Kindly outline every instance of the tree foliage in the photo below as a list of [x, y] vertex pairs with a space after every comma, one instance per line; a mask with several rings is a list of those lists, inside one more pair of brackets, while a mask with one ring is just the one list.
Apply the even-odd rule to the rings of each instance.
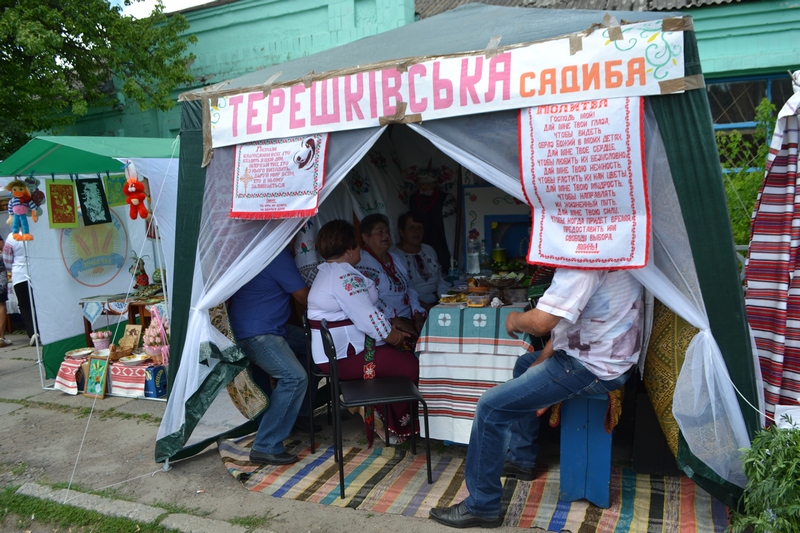
[[188, 45], [197, 41], [194, 36], [180, 37], [190, 26], [183, 15], [175, 14], [167, 17], [160, 2], [148, 18], [136, 19], [122, 14], [120, 8], [104, 0], [0, 0], [0, 87], [0, 160], [29, 140], [29, 134], [44, 130], [54, 130], [73, 123], [91, 108], [116, 105], [118, 92], [138, 103], [141, 109], [169, 110], [174, 104], [170, 91], [193, 80], [188, 69], [195, 56], [188, 52]]
[[717, 143], [722, 166], [729, 213], [736, 245], [749, 245], [751, 219], [758, 192], [763, 181], [770, 140], [775, 124], [775, 106], [764, 97], [756, 108], [756, 128], [752, 136], [744, 136], [737, 130], [717, 133]]

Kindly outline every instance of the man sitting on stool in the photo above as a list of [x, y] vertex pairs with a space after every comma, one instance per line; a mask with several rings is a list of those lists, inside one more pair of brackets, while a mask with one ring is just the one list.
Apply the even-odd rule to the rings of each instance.
[[[429, 516], [439, 523], [456, 528], [477, 527], [491, 528], [501, 526], [501, 475], [528, 480], [533, 479], [538, 449], [538, 410], [576, 396], [590, 396], [610, 392], [623, 386], [639, 359], [643, 318], [643, 287], [628, 271], [593, 271], [558, 268], [551, 285], [531, 311], [511, 313], [506, 319], [506, 330], [513, 338], [518, 331], [541, 336], [552, 331], [550, 340], [542, 351], [529, 353], [520, 357], [515, 366], [512, 379], [485, 392], [477, 404], [466, 458], [465, 477], [469, 495], [464, 501], [450, 507], [432, 509]], [[496, 452], [508, 449], [507, 455]]]
[[296, 455], [286, 452], [283, 442], [289, 435], [296, 421], [308, 389], [308, 378], [304, 366], [295, 354], [296, 349], [305, 352], [305, 337], [302, 328], [286, 324], [291, 312], [290, 306], [292, 297], [301, 304], [306, 304], [309, 290], [299, 273], [288, 251], [284, 249], [254, 278], [239, 289], [230, 299], [229, 315], [233, 331], [240, 346], [252, 363], [276, 380], [276, 386], [270, 396], [270, 406], [262, 416], [250, 454], [251, 462], [280, 465], [293, 463], [298, 460]]

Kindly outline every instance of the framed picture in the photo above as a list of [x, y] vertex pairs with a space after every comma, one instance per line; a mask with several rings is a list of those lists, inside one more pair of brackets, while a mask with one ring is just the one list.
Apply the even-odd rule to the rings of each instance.
[[88, 369], [84, 393], [84, 396], [102, 399], [104, 398], [107, 386], [108, 367], [109, 363], [107, 357], [103, 357], [89, 356], [88, 361]]
[[46, 180], [45, 185], [47, 193], [48, 211], [49, 224], [51, 228], [77, 228], [79, 224], [77, 213], [77, 199], [74, 183], [70, 180]]
[[120, 174], [111, 174], [103, 178], [104, 190], [109, 207], [124, 206], [126, 205], [126, 197], [123, 191], [123, 189], [126, 183], [126, 177], [124, 173]]
[[119, 339], [118, 345], [125, 348], [129, 347], [134, 348], [138, 347], [143, 325], [138, 324], [128, 324], [125, 328], [123, 337]]
[[91, 178], [89, 179], [81, 179], [76, 182], [77, 193], [83, 217], [84, 226], [90, 226], [96, 224], [103, 224], [112, 222], [107, 201], [101, 178]]

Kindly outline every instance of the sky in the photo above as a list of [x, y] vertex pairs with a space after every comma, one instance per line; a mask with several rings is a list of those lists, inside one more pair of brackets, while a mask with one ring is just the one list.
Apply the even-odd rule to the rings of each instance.
[[[123, 7], [123, 13], [139, 18], [148, 16], [156, 4], [156, 0], [145, 0], [141, 2], [133, 2], [131, 6], [126, 8], [123, 5], [123, 0], [110, 0], [111, 4]], [[200, 5], [209, 2], [213, 0], [162, 0], [166, 13], [177, 11], [190, 7]]]

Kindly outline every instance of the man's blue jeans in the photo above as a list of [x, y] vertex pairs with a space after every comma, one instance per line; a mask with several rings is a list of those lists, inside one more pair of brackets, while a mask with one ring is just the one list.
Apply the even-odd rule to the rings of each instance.
[[260, 335], [241, 340], [239, 343], [244, 352], [253, 363], [276, 380], [277, 384], [270, 397], [270, 405], [261, 418], [252, 449], [265, 454], [278, 454], [286, 451], [283, 442], [290, 434], [307, 392], [307, 377], [305, 369], [293, 352], [285, 337], [274, 335]]
[[518, 466], [535, 468], [538, 449], [539, 422], [536, 411], [572, 397], [601, 394], [620, 388], [629, 377], [628, 373], [613, 380], [605, 381], [599, 379], [574, 358], [558, 350], [554, 355], [534, 367], [529, 368], [542, 352], [531, 352], [520, 357], [515, 366], [512, 379], [485, 392], [479, 400], [475, 414], [468, 448], [465, 471], [465, 477], [469, 495], [465, 501], [466, 508], [474, 515], [484, 517], [496, 517], [500, 514], [502, 493], [501, 476], [504, 462], [506, 458]]
[[[303, 328], [287, 323], [285, 326], [286, 334], [285, 339], [305, 370], [306, 358], [311, 356], [308, 352], [305, 335]], [[253, 365], [251, 371], [254, 381], [264, 392], [267, 396], [271, 396], [272, 392], [269, 373], [260, 369], [260, 367]], [[313, 412], [313, 408], [315, 396], [310, 397], [307, 390], [298, 416], [307, 419]], [[315, 376], [312, 390], [316, 392], [321, 378]], [[311, 360], [312, 371], [318, 370], [315, 364]]]

